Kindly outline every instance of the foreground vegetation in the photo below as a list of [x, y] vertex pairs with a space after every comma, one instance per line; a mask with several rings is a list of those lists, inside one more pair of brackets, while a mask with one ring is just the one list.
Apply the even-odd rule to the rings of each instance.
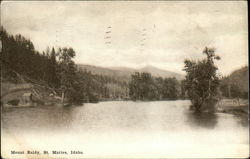
[[[242, 110], [239, 106], [242, 104], [239, 104], [240, 98], [248, 99], [248, 67], [244, 67], [241, 69], [232, 73], [229, 77], [221, 77], [217, 72], [218, 68], [214, 65], [214, 60], [220, 60], [220, 57], [215, 55], [215, 49], [206, 47], [203, 52], [207, 57], [198, 61], [186, 60], [184, 61], [185, 65], [184, 69], [186, 72], [186, 78], [182, 82], [182, 93], [185, 94], [186, 92], [192, 104], [190, 108], [198, 112], [213, 112], [217, 111], [222, 112], [234, 114], [238, 114], [238, 112], [242, 112], [248, 114], [246, 109], [249, 105], [245, 103]], [[230, 106], [227, 104], [222, 102], [218, 105], [217, 103], [224, 98], [228, 98], [232, 101], [239, 101], [237, 103], [233, 102], [234, 104]]]
[[215, 55], [215, 50], [212, 48], [208, 48], [206, 47], [203, 52], [206, 56], [206, 58], [205, 58], [200, 61], [196, 62], [197, 61], [186, 60], [184, 61], [185, 65], [184, 69], [187, 73], [185, 81], [185, 88], [190, 99], [192, 103], [192, 108], [193, 108], [197, 111], [202, 111], [204, 110], [209, 111], [213, 111], [216, 104], [219, 100], [219, 86], [220, 82], [219, 77], [216, 71], [219, 69], [214, 65], [214, 60], [219, 60], [220, 58], [221, 57]]

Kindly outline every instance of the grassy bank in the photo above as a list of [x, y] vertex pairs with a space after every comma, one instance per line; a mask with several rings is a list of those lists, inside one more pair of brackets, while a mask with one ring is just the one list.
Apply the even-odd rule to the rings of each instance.
[[241, 123], [244, 125], [248, 125], [249, 115], [249, 102], [248, 100], [238, 99], [240, 100], [230, 99], [222, 99], [217, 105], [217, 112], [221, 113], [225, 113], [232, 114], [239, 118]]

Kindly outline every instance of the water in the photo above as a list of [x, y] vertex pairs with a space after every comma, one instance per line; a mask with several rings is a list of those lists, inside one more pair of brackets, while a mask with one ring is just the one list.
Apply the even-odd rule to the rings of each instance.
[[[95, 104], [84, 104], [83, 106], [61, 107], [43, 107], [21, 108], [14, 108], [3, 110], [2, 115], [2, 145], [6, 145], [2, 151], [4, 155], [9, 156], [11, 150], [36, 150], [40, 151], [49, 150], [64, 150], [70, 153], [70, 150], [81, 151], [85, 154], [77, 155], [55, 155], [51, 154], [47, 155], [41, 154], [32, 157], [64, 157], [68, 158], [95, 157], [176, 157], [187, 157], [191, 158], [196, 157], [249, 157], [249, 144], [248, 127], [241, 124], [240, 119], [232, 115], [220, 113], [214, 114], [194, 114], [188, 110], [190, 103], [187, 99], [178, 101], [135, 102], [130, 101], [122, 102], [103, 102]], [[26, 157], [21, 155], [10, 156], [15, 158]]]

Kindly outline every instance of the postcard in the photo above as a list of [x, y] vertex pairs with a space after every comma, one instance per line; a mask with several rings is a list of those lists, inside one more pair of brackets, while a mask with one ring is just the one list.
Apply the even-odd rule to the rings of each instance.
[[1, 141], [1, 158], [8, 159], [51, 158], [55, 159], [68, 158], [80, 159], [85, 158], [249, 158], [249, 103], [248, 30], [247, 1], [1, 1]]

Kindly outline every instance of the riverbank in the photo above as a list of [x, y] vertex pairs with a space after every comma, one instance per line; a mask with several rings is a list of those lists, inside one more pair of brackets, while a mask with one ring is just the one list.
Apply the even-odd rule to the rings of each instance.
[[236, 115], [248, 115], [249, 111], [249, 105], [245, 106], [220, 106], [218, 110], [216, 111], [223, 113], [228, 113]]
[[231, 114], [239, 118], [241, 123], [245, 125], [248, 125], [249, 119], [249, 104], [248, 100], [244, 100], [240, 99], [241, 100], [226, 99], [222, 99], [217, 105], [217, 107], [216, 112], [220, 113], [224, 113]]
[[248, 115], [249, 113], [249, 102], [246, 98], [245, 100], [243, 99], [237, 99], [239, 100], [233, 99], [222, 99], [219, 103], [218, 101], [217, 107], [217, 111], [223, 113], [228, 113], [238, 115]]

